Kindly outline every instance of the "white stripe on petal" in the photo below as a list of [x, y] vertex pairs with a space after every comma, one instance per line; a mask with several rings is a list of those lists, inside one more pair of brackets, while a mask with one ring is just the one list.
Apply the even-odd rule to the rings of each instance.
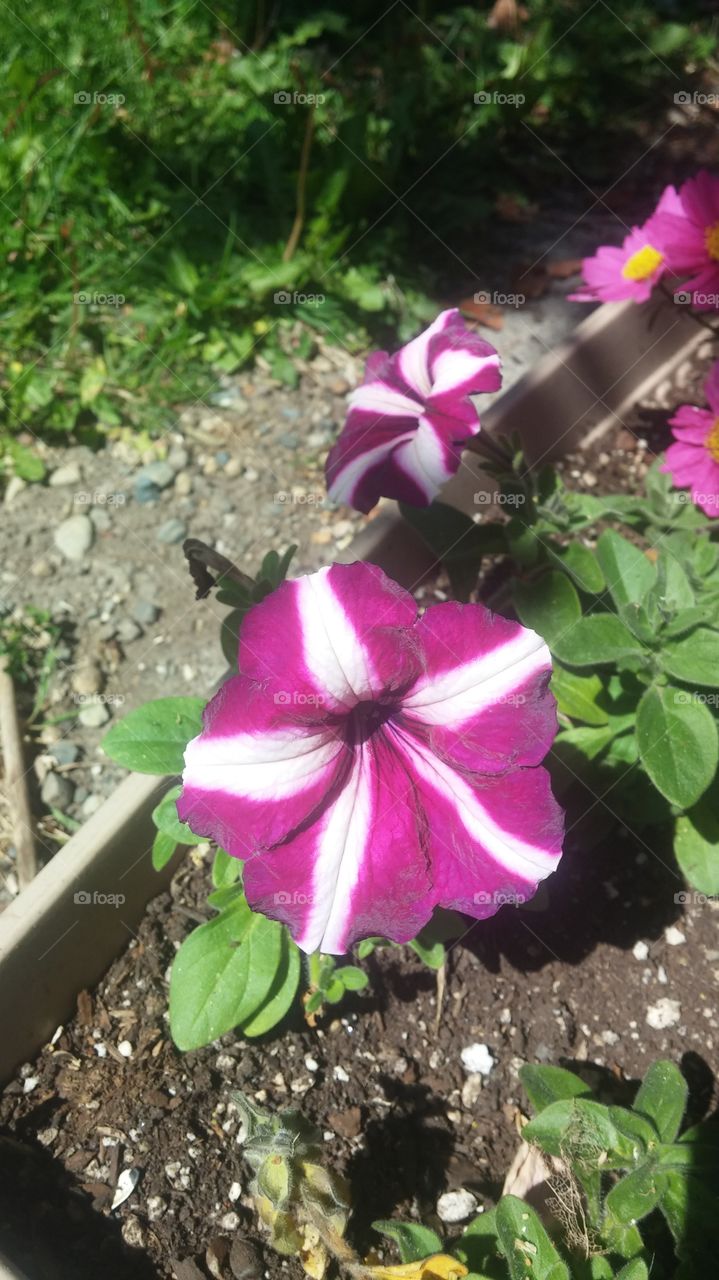
[[435, 396], [465, 387], [468, 382], [477, 382], [485, 372], [497, 371], [498, 359], [497, 354], [487, 355], [478, 355], [466, 349], [448, 347], [441, 351], [433, 361], [432, 374], [432, 394]]
[[350, 408], [374, 413], [381, 416], [398, 417], [417, 417], [422, 411], [422, 405], [393, 387], [381, 381], [374, 381], [362, 385], [353, 392], [347, 400]]
[[445, 327], [447, 318], [451, 313], [447, 311], [441, 313], [431, 325], [422, 333], [405, 345], [398, 353], [396, 359], [401, 374], [404, 379], [424, 401], [428, 398], [432, 390], [432, 384], [428, 361], [428, 347], [433, 336]]
[[229, 736], [199, 736], [188, 743], [185, 753], [184, 786], [207, 791], [218, 791], [260, 802], [267, 800], [281, 800], [296, 795], [318, 781], [319, 774], [333, 762], [341, 748], [336, 738], [322, 734], [302, 735], [294, 728], [286, 731], [256, 735], [246, 733]]
[[[386, 459], [398, 444], [412, 438], [414, 430], [395, 437], [383, 444], [366, 450], [346, 463], [340, 463], [337, 473], [328, 490], [333, 501], [346, 505], [352, 505], [356, 490], [367, 472]], [[367, 436], [368, 440], [372, 438], [372, 428], [368, 427]]]
[[443, 483], [450, 478], [454, 471], [447, 463], [445, 447], [430, 423], [423, 416], [420, 420], [418, 429], [407, 443], [397, 448], [392, 459], [414, 482], [430, 500], [436, 494]]
[[537, 672], [551, 667], [550, 653], [542, 638], [529, 629], [523, 628], [511, 640], [468, 662], [460, 663], [439, 675], [423, 675], [402, 701], [403, 710], [409, 711], [425, 724], [440, 724], [449, 729], [455, 729], [484, 709], [502, 701]]
[[351, 707], [380, 687], [370, 655], [362, 643], [345, 608], [333, 591], [329, 580], [330, 568], [326, 567], [313, 574], [297, 579], [298, 605], [301, 623], [304, 663], [318, 689], [326, 696], [328, 705], [335, 704]]
[[555, 869], [559, 855], [525, 841], [511, 832], [500, 827], [483, 806], [471, 788], [454, 769], [444, 763], [419, 741], [395, 731], [393, 736], [397, 747], [410, 762], [416, 773], [453, 807], [457, 817], [471, 837], [500, 865], [509, 873], [531, 882], [541, 879]]
[[358, 752], [351, 774], [336, 801], [326, 813], [318, 840], [312, 883], [312, 902], [298, 944], [307, 954], [319, 949], [327, 953], [340, 954], [345, 950], [351, 919], [351, 902], [353, 890], [358, 882], [371, 835], [372, 805], [370, 785], [371, 771], [367, 753]]

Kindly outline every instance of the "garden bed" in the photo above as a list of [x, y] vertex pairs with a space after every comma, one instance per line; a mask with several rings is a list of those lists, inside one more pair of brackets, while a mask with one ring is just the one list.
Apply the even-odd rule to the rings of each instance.
[[[227, 1036], [214, 1047], [181, 1056], [171, 1043], [166, 1018], [168, 969], [178, 944], [205, 914], [209, 867], [187, 855], [167, 891], [153, 900], [128, 945], [96, 988], [78, 996], [76, 1013], [51, 1037], [50, 1008], [67, 1009], [71, 980], [45, 1004], [41, 1021], [49, 1042], [12, 1077], [0, 1104], [0, 1157], [14, 1185], [0, 1212], [0, 1230], [13, 1259], [30, 1274], [65, 1280], [101, 1260], [107, 1277], [243, 1278], [297, 1269], [264, 1247], [247, 1196], [248, 1172], [242, 1162], [230, 1092], [235, 1086], [273, 1107], [298, 1105], [324, 1129], [328, 1159], [350, 1177], [355, 1207], [350, 1234], [361, 1252], [378, 1243], [369, 1224], [389, 1215], [433, 1222], [438, 1195], [447, 1188], [465, 1187], [483, 1207], [496, 1199], [518, 1141], [517, 1119], [524, 1102], [517, 1072], [524, 1060], [575, 1064], [616, 1096], [660, 1054], [681, 1061], [691, 1085], [694, 1119], [711, 1106], [716, 1065], [717, 904], [692, 894], [686, 903], [671, 851], [653, 832], [639, 836], [617, 826], [609, 801], [575, 790], [564, 861], [532, 904], [471, 927], [449, 955], [446, 990], [438, 1019], [436, 977], [405, 949], [380, 950], [367, 962], [372, 984], [310, 1029], [296, 1020], [262, 1045]], [[659, 448], [665, 406], [694, 397], [702, 363], [674, 361], [667, 387], [661, 388], [655, 359], [653, 384], [635, 384], [635, 412], [628, 417], [626, 399], [577, 420], [590, 435], [587, 448], [570, 454], [562, 465], [569, 487], [632, 491], [653, 448]], [[460, 1052], [476, 1042], [487, 1046], [493, 1061], [487, 1078], [466, 1073]], [[382, 545], [403, 557], [395, 525], [375, 522], [373, 559]], [[123, 1170], [138, 1171], [138, 1180], [124, 1204], [110, 1208]], [[77, 952], [80, 930], [70, 945], [58, 940], [55, 964]], [[417, 581], [428, 562], [420, 556], [409, 579]], [[86, 942], [98, 931], [97, 918], [84, 926]], [[35, 1230], [23, 1218], [31, 1197]]]

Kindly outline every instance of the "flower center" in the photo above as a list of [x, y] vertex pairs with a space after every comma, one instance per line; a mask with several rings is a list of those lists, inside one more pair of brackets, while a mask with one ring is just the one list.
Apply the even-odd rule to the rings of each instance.
[[705, 243], [706, 249], [710, 257], [715, 260], [719, 260], [719, 222], [717, 222], [706, 228], [705, 233]]
[[354, 745], [367, 741], [391, 716], [394, 707], [371, 700], [359, 702], [352, 710], [349, 716], [349, 735]]
[[706, 445], [709, 452], [715, 461], [719, 462], [719, 417], [714, 420], [710, 431], [706, 439]]
[[643, 281], [653, 274], [663, 261], [664, 255], [653, 247], [647, 244], [630, 256], [624, 265], [622, 271], [622, 276], [627, 279], [635, 281]]

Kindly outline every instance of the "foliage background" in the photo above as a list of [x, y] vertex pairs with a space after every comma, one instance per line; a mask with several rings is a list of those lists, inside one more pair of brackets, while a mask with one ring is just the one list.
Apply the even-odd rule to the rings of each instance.
[[[2, 7], [5, 35], [0, 94], [4, 141], [0, 154], [0, 348], [1, 438], [17, 469], [33, 472], [33, 462], [11, 440], [20, 431], [92, 439], [121, 422], [152, 429], [167, 421], [172, 410], [250, 360], [260, 344], [278, 376], [293, 380], [292, 350], [307, 354], [316, 330], [354, 347], [390, 332], [406, 337], [458, 278], [470, 288], [498, 189], [524, 199], [546, 196], [561, 161], [573, 165], [587, 181], [616, 176], [616, 147], [671, 103], [671, 94], [714, 55], [716, 19], [704, 2], [640, 1], [616, 11], [603, 0], [535, 0], [469, 4], [363, 0], [347, 5], [232, 3], [198, 0], [127, 0], [108, 6], [94, 0], [14, 1]], [[523, 95], [523, 103], [474, 103], [476, 92]], [[299, 200], [304, 209], [300, 235], [291, 237]], [[277, 290], [290, 291], [291, 303], [274, 301]], [[304, 147], [308, 164], [297, 195]], [[321, 294], [322, 306], [301, 299]]]

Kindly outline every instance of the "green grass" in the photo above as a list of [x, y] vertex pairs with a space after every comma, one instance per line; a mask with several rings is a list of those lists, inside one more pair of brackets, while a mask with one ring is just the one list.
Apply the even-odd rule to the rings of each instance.
[[[308, 355], [318, 334], [354, 348], [384, 337], [409, 335], [433, 311], [459, 261], [474, 270], [482, 229], [498, 190], [521, 193], [544, 189], [558, 162], [528, 134], [528, 127], [565, 160], [580, 146], [583, 166], [600, 167], [642, 112], [654, 116], [688, 80], [683, 68], [709, 58], [715, 41], [700, 4], [638, 3], [618, 17], [601, 1], [533, 0], [517, 32], [488, 27], [489, 6], [363, 2], [321, 10], [313, 4], [207, 3], [202, 0], [129, 0], [105, 8], [94, 0], [10, 0], [3, 10], [0, 206], [3, 252], [0, 272], [0, 431], [8, 468], [39, 479], [43, 468], [17, 439], [78, 437], [92, 443], [120, 424], [152, 432], [163, 429], [179, 404], [210, 393], [222, 374], [238, 370], [260, 347], [278, 376], [293, 382], [292, 354]], [[524, 96], [522, 105], [473, 102], [479, 90]], [[288, 291], [294, 301], [275, 302], [276, 291]]]

